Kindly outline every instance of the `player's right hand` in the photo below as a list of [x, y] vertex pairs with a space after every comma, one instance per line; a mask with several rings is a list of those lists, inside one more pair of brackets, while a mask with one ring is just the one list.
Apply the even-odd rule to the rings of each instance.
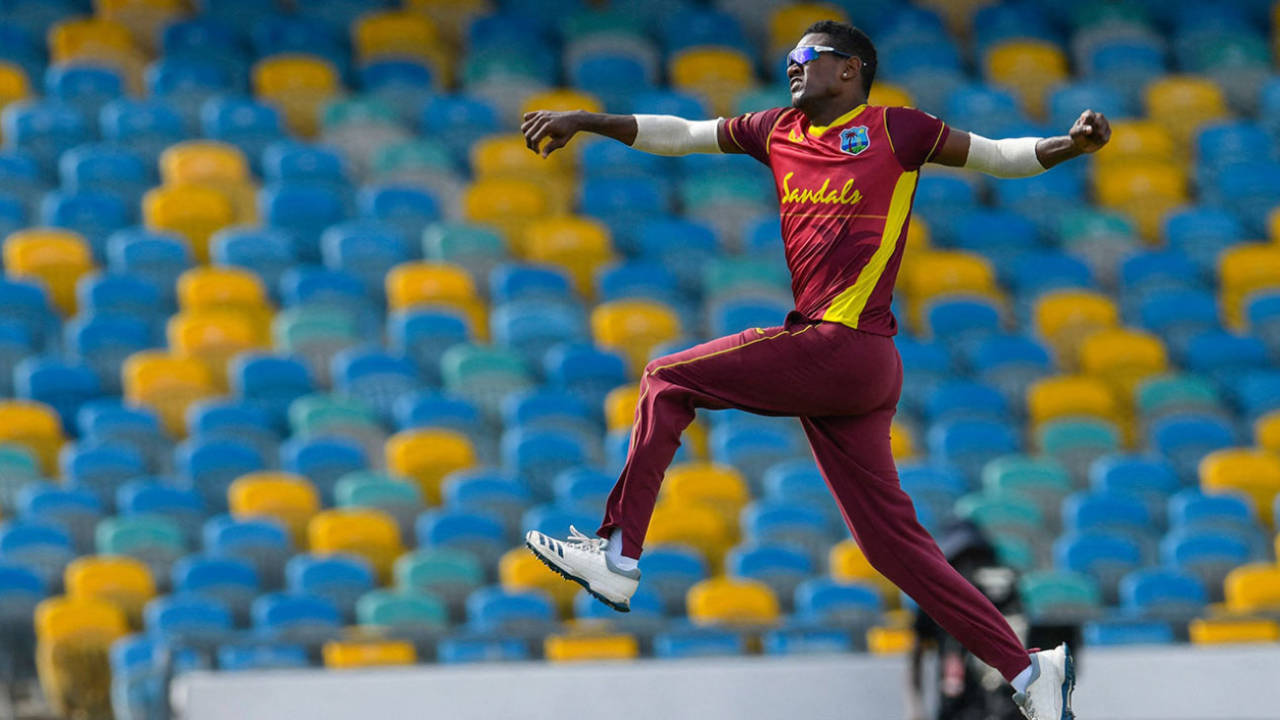
[[580, 129], [578, 111], [565, 112], [540, 110], [523, 114], [521, 131], [525, 138], [526, 144], [529, 149], [545, 158], [552, 152], [566, 145], [569, 141]]

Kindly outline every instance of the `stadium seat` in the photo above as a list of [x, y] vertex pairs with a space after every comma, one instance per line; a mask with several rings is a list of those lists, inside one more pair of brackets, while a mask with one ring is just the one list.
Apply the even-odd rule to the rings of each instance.
[[443, 480], [451, 472], [473, 466], [476, 461], [475, 450], [471, 441], [460, 432], [444, 429], [419, 429], [403, 431], [391, 437], [386, 444], [386, 462], [388, 469], [417, 483], [428, 504], [437, 505], [441, 502]]
[[147, 192], [143, 199], [143, 222], [149, 230], [174, 233], [186, 240], [198, 261], [207, 262], [210, 256], [209, 243], [211, 235], [234, 222], [234, 208], [226, 197], [214, 190], [198, 186], [158, 187]]
[[108, 651], [112, 643], [125, 635], [129, 628], [123, 613], [112, 604], [100, 600], [84, 598], [57, 597], [44, 600], [36, 607], [35, 624], [37, 643], [37, 667], [41, 689], [56, 713], [109, 714], [110, 678]]
[[1044, 294], [1037, 299], [1034, 310], [1034, 326], [1039, 335], [1055, 349], [1061, 363], [1072, 364], [1077, 356], [1075, 351], [1086, 336], [1098, 330], [1117, 327], [1119, 320], [1119, 312], [1114, 302], [1109, 298], [1096, 292], [1075, 290], [1060, 290]]
[[364, 558], [376, 572], [380, 582], [384, 583], [391, 578], [392, 562], [402, 551], [398, 526], [390, 515], [379, 510], [370, 508], [345, 508], [321, 511], [308, 522], [309, 545], [314, 551], [332, 553], [347, 553]]
[[684, 506], [667, 502], [659, 502], [650, 523], [645, 542], [651, 545], [670, 544], [684, 544], [698, 552], [709, 567], [718, 568], [732, 541], [731, 528], [724, 518], [712, 508], [701, 504]]
[[1227, 609], [1238, 614], [1251, 613], [1272, 613], [1280, 603], [1280, 573], [1272, 563], [1254, 563], [1241, 566], [1231, 571], [1225, 578], [1225, 598]]
[[367, 641], [342, 641], [332, 640], [325, 643], [322, 649], [323, 660], [326, 668], [343, 669], [411, 665], [416, 661], [417, 655], [413, 645], [407, 641], [384, 640], [375, 642]]
[[65, 567], [76, 556], [70, 535], [55, 522], [33, 519], [11, 519], [0, 525], [0, 561], [19, 564], [25, 569], [37, 575], [43, 587], [52, 591], [61, 587]]
[[264, 589], [278, 589], [283, 587], [285, 562], [294, 553], [288, 529], [276, 519], [263, 516], [239, 520], [233, 518], [229, 515], [220, 515], [207, 520], [203, 528], [204, 548], [209, 555], [216, 558], [231, 558], [244, 561], [253, 567]]
[[1044, 622], [1070, 622], [1093, 618], [1101, 614], [1102, 596], [1097, 583], [1093, 578], [1082, 573], [1056, 570], [1043, 570], [1024, 575], [1019, 581], [1019, 591], [1029, 615], [1036, 620]]
[[14, 279], [35, 279], [47, 286], [51, 301], [67, 316], [73, 315], [76, 310], [75, 288], [77, 280], [95, 265], [90, 250], [83, 237], [74, 232], [65, 230], [32, 228], [13, 233], [4, 239], [3, 258], [7, 276]]
[[278, 592], [261, 595], [252, 603], [252, 627], [260, 634], [284, 640], [291, 640], [305, 643], [329, 640], [335, 635], [341, 624], [341, 615], [338, 608], [328, 600], [315, 595], [291, 592]]
[[311, 137], [317, 132], [319, 123], [318, 113], [321, 106], [339, 92], [340, 84], [336, 69], [322, 57], [297, 53], [286, 53], [259, 60], [252, 69], [252, 84], [256, 96], [271, 102], [281, 109], [288, 129], [304, 137]]
[[621, 300], [598, 305], [591, 315], [592, 333], [597, 343], [605, 349], [616, 349], [627, 356], [633, 376], [638, 375], [650, 358], [655, 346], [673, 339], [680, 333], [679, 319], [671, 309], [660, 304], [637, 300]]
[[1208, 78], [1189, 76], [1169, 75], [1155, 81], [1144, 89], [1144, 104], [1149, 116], [1165, 126], [1174, 140], [1183, 146], [1187, 145], [1196, 129], [1209, 122], [1224, 117], [1229, 113], [1224, 93], [1218, 85]]
[[156, 593], [155, 583], [146, 565], [137, 559], [125, 556], [87, 555], [76, 559], [67, 566], [64, 579], [68, 597], [73, 599], [98, 600], [111, 604], [119, 610], [132, 628], [141, 628], [143, 607]]
[[288, 592], [310, 595], [325, 599], [337, 609], [345, 622], [354, 621], [356, 601], [363, 595], [373, 589], [377, 582], [374, 572], [365, 558], [354, 554], [334, 553], [331, 549], [323, 554], [301, 554], [293, 556], [285, 566], [286, 588]]
[[238, 519], [266, 516], [277, 520], [288, 529], [293, 542], [300, 547], [305, 545], [308, 524], [320, 509], [319, 497], [313, 485], [305, 478], [290, 473], [266, 471], [244, 474], [232, 482], [228, 490], [228, 503], [232, 516]]
[[721, 577], [701, 581], [689, 589], [686, 600], [690, 620], [696, 624], [705, 625], [755, 626], [775, 623], [779, 617], [779, 602], [767, 585], [758, 581]]
[[1280, 636], [1280, 623], [1265, 619], [1221, 619], [1199, 618], [1191, 621], [1189, 628], [1191, 642], [1195, 644], [1215, 644], [1274, 643]]
[[1252, 500], [1254, 515], [1270, 525], [1269, 511], [1280, 488], [1280, 461], [1266, 451], [1251, 449], [1220, 449], [1207, 454], [1200, 460], [1199, 471], [1201, 489], [1208, 493], [1234, 491], [1242, 494]]

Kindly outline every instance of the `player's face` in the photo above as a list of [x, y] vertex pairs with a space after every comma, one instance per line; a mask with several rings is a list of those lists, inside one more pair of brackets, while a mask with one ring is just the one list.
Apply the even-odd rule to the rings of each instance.
[[[793, 106], [802, 110], [840, 94], [843, 80], [840, 75], [848, 66], [847, 58], [831, 52], [821, 52], [803, 64], [793, 61], [789, 61], [787, 73]], [[797, 48], [818, 46], [831, 47], [831, 40], [829, 36], [819, 33], [804, 35], [797, 44]]]

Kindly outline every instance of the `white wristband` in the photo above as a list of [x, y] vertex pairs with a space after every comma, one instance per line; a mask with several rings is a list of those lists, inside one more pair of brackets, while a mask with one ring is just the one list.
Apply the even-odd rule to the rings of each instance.
[[683, 155], [693, 153], [720, 153], [717, 130], [719, 119], [700, 121], [691, 121], [671, 115], [652, 115], [638, 114], [634, 116], [637, 124], [637, 132], [632, 147], [650, 153], [662, 155]]
[[1041, 164], [1036, 155], [1036, 146], [1041, 138], [1028, 137], [1007, 139], [995, 141], [970, 132], [970, 144], [967, 158], [964, 167], [998, 177], [1007, 178], [1025, 177], [1043, 173], [1047, 169]]

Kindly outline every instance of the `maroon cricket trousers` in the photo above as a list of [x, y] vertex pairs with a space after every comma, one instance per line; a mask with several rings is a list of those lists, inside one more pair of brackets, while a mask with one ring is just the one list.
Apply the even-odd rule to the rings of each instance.
[[991, 602], [951, 567], [929, 533], [919, 524], [911, 499], [900, 487], [890, 444], [890, 429], [902, 385], [902, 365], [892, 338], [863, 332], [838, 323], [809, 321], [792, 312], [783, 327], [751, 329], [651, 361], [643, 373], [628, 459], [610, 496], [599, 535], [607, 538], [614, 528], [622, 528], [624, 555], [639, 558], [663, 477], [697, 408], [736, 408], [758, 414], [799, 417], [820, 470], [834, 496], [852, 533], [871, 565], [914, 599], [918, 606], [973, 653], [1010, 680], [1030, 664], [1026, 649]]

